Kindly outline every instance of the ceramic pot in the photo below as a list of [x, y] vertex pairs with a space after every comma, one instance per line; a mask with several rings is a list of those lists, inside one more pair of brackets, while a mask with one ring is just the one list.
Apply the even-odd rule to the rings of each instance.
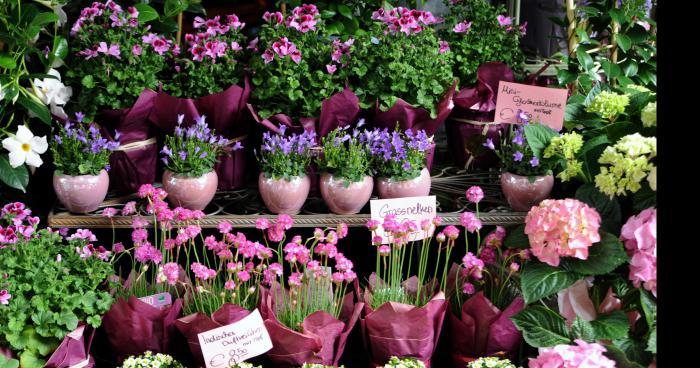
[[275, 214], [287, 214], [291, 215], [299, 213], [307, 198], [310, 190], [310, 181], [309, 177], [305, 175], [295, 177], [290, 180], [269, 178], [265, 177], [264, 173], [260, 173], [258, 183], [258, 188], [264, 203], [271, 212]]
[[378, 194], [381, 199], [386, 199], [407, 197], [424, 196], [429, 194], [431, 186], [431, 178], [430, 173], [427, 168], [422, 168], [420, 176], [413, 179], [396, 181], [390, 178], [378, 178], [376, 183]]
[[521, 176], [506, 172], [501, 174], [500, 180], [502, 189], [507, 201], [513, 210], [525, 212], [530, 210], [532, 206], [539, 204], [543, 200], [548, 198], [551, 192], [554, 182], [554, 175], [538, 176], [531, 182], [527, 176]]
[[320, 189], [322, 197], [329, 208], [333, 213], [343, 215], [356, 214], [360, 212], [371, 196], [374, 184], [371, 176], [365, 176], [363, 180], [356, 182], [351, 182], [346, 188], [344, 179], [335, 177], [331, 173], [323, 172], [320, 177]]
[[218, 177], [215, 171], [208, 172], [199, 177], [191, 177], [175, 174], [167, 169], [163, 175], [162, 181], [164, 190], [168, 193], [167, 200], [174, 206], [178, 206], [193, 210], [203, 210], [213, 199], [217, 189], [218, 181]]
[[73, 176], [55, 173], [53, 177], [53, 186], [58, 199], [70, 212], [79, 213], [86, 213], [95, 211], [104, 200], [108, 191], [109, 183], [109, 177], [106, 170], [102, 169], [98, 175], [85, 175]]

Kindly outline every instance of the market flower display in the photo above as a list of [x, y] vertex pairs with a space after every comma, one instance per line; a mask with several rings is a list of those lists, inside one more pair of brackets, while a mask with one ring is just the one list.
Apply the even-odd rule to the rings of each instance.
[[582, 340], [578, 339], [574, 341], [576, 345], [559, 345], [549, 348], [540, 349], [540, 355], [536, 358], [530, 358], [528, 365], [529, 368], [577, 368], [581, 367], [600, 368], [612, 368], [616, 367], [615, 361], [612, 360], [603, 355], [606, 351], [605, 347], [597, 343], [587, 343]]
[[[595, 178], [595, 185], [601, 192], [611, 197], [616, 196], [625, 196], [628, 192], [634, 193], [641, 189], [643, 180], [648, 179], [651, 185], [652, 179], [648, 177], [656, 166], [652, 161], [656, 156], [657, 151], [656, 142], [656, 137], [645, 137], [637, 133], [623, 137], [613, 145], [606, 148], [601, 155], [598, 161], [602, 165], [599, 173]], [[655, 185], [655, 174], [653, 181]]]
[[623, 226], [621, 231], [620, 240], [623, 241], [628, 254], [631, 257], [630, 262], [629, 280], [633, 282], [634, 286], [638, 287], [642, 286], [656, 297], [657, 289], [657, 255], [656, 250], [657, 246], [656, 229], [656, 208], [648, 208], [637, 215], [630, 217]]
[[541, 202], [538, 206], [534, 206], [528, 213], [525, 220], [525, 233], [528, 237], [533, 255], [543, 262], [555, 267], [559, 266], [560, 257], [573, 257], [584, 260], [588, 258], [588, 248], [601, 240], [599, 230], [601, 219], [597, 211], [584, 203], [574, 199], [554, 200], [548, 199]]

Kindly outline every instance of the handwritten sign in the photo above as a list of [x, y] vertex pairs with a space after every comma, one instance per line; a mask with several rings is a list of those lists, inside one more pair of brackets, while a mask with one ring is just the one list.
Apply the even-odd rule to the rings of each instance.
[[516, 115], [519, 109], [527, 114], [531, 121], [536, 121], [548, 126], [558, 131], [563, 127], [564, 116], [567, 98], [567, 90], [534, 86], [501, 81], [499, 85], [495, 114], [495, 122], [516, 124]]
[[152, 306], [161, 310], [166, 308], [172, 305], [172, 296], [168, 293], [159, 293], [152, 295], [148, 296], [139, 298], [139, 300], [144, 302]]
[[258, 309], [255, 309], [252, 313], [235, 323], [211, 330], [198, 334], [198, 338], [204, 359], [206, 368], [226, 368], [269, 351], [273, 346]]
[[[380, 226], [377, 230], [377, 235], [381, 236], [383, 245], [389, 243], [389, 239], [385, 234], [381, 226], [381, 224], [386, 216], [393, 213], [399, 223], [409, 220], [414, 221], [419, 228], [422, 220], [426, 219], [431, 220], [436, 216], [436, 196], [421, 196], [419, 197], [410, 197], [391, 199], [370, 200], [371, 219], [380, 221]], [[431, 230], [427, 233], [420, 229], [409, 236], [409, 240], [420, 240], [432, 235], [435, 228], [431, 226]]]

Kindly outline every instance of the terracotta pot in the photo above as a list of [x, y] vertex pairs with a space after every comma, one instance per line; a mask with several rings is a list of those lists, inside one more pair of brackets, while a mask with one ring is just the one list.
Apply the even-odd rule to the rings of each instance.
[[299, 213], [307, 198], [310, 190], [310, 179], [306, 175], [295, 177], [290, 180], [269, 178], [265, 177], [264, 173], [260, 173], [258, 183], [258, 188], [264, 203], [271, 212], [277, 214], [289, 214], [291, 215]]
[[430, 173], [427, 168], [423, 168], [420, 175], [414, 179], [397, 181], [390, 178], [378, 178], [376, 186], [380, 198], [385, 199], [421, 196], [425, 196], [429, 194], [431, 186], [431, 178]]
[[320, 177], [320, 189], [322, 197], [329, 208], [332, 212], [341, 215], [356, 214], [360, 212], [371, 196], [374, 184], [371, 176], [365, 176], [363, 180], [358, 182], [351, 182], [346, 188], [344, 179], [334, 177], [331, 173], [323, 172]]
[[106, 170], [101, 170], [98, 175], [85, 175], [73, 176], [55, 173], [53, 177], [53, 186], [59, 200], [70, 212], [79, 213], [86, 213], [95, 211], [104, 200], [108, 191], [109, 183], [109, 177]]
[[217, 189], [218, 183], [218, 177], [215, 171], [208, 172], [199, 177], [191, 177], [173, 174], [171, 171], [165, 170], [162, 181], [164, 190], [168, 193], [167, 199], [172, 205], [186, 208], [192, 210], [203, 210], [213, 199]]
[[506, 172], [501, 174], [500, 180], [502, 190], [511, 208], [516, 211], [529, 211], [531, 207], [537, 205], [543, 200], [548, 198], [551, 192], [554, 182], [553, 175], [540, 176], [536, 176], [532, 183], [527, 176], [521, 176]]

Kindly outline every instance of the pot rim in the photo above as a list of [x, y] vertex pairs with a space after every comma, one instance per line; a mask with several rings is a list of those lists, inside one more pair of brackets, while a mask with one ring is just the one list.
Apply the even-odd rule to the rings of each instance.
[[[507, 174], [519, 178], [524, 178], [526, 179], [530, 177], [531, 176], [526, 176], [515, 174], [511, 172], [507, 171], [503, 171], [500, 175]], [[534, 177], [539, 178], [553, 177], [554, 176], [552, 172], [551, 174], [541, 175], [533, 175]]]
[[216, 173], [216, 169], [205, 173], [200, 176], [189, 176], [181, 174], [177, 174], [169, 170], [165, 169], [163, 175], [167, 174], [165, 173], [170, 173], [172, 177], [179, 179], [197, 179], [213, 173], [214, 174], [218, 176]]
[[107, 174], [109, 173], [104, 168], [99, 171], [101, 172], [96, 175], [91, 175], [87, 174], [79, 175], [70, 175], [63, 173], [59, 173], [56, 169], [54, 172], [54, 176], [59, 177], [79, 178], [82, 177], [89, 177], [93, 178], [101, 176], [103, 172]]

